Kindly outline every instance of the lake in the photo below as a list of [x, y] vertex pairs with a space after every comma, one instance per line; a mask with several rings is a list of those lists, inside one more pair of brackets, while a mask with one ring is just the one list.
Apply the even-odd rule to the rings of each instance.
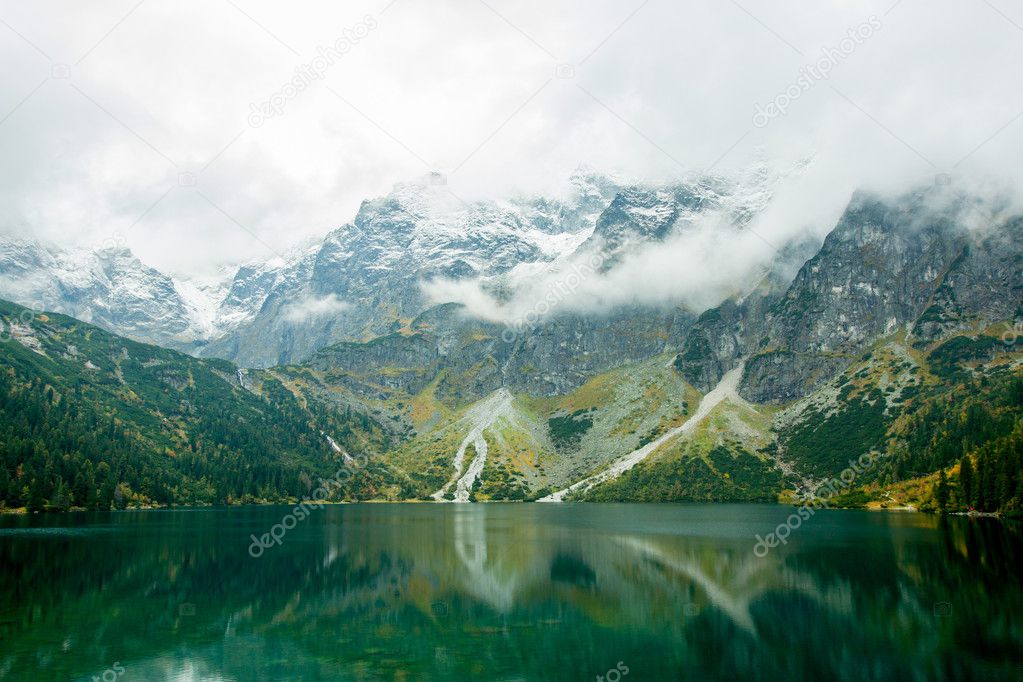
[[608, 680], [848, 680], [1023, 679], [1023, 537], [1018, 526], [992, 519], [940, 518], [930, 515], [822, 510], [796, 523], [793, 508], [773, 505], [367, 504], [300, 510], [276, 507], [20, 516], [0, 517], [0, 680]]

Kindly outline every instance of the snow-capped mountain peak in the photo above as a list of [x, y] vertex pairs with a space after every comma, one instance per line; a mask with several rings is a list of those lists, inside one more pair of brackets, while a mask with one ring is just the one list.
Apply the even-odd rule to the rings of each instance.
[[773, 176], [752, 170], [738, 180], [699, 175], [666, 185], [625, 184], [611, 176], [582, 167], [572, 174], [560, 191], [547, 195], [464, 201], [446, 185], [444, 176], [431, 174], [395, 185], [387, 195], [364, 201], [352, 220], [280, 258], [244, 263], [207, 278], [169, 276], [143, 264], [127, 249], [109, 249], [101, 252], [59, 247], [21, 239], [0, 240], [0, 296], [29, 306], [67, 313], [128, 336], [200, 354], [225, 357], [253, 367], [295, 361], [336, 341], [366, 339], [400, 329], [435, 303], [423, 294], [422, 284], [438, 278], [513, 283], [527, 273], [542, 271], [592, 248], [613, 254], [638, 243], [660, 240], [714, 210], [740, 225], [761, 210], [771, 196]]

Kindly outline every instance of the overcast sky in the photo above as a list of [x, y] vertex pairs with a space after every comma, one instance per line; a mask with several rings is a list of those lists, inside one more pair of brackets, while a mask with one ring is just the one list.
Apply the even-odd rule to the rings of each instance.
[[[638, 178], [662, 179], [713, 166], [724, 171], [763, 157], [779, 164], [812, 152], [815, 165], [777, 210], [778, 221], [831, 221], [855, 185], [894, 190], [948, 173], [956, 183], [981, 175], [1019, 186], [1023, 128], [1019, 65], [1023, 63], [1023, 8], [1007, 0], [800, 1], [552, 0], [417, 0], [283, 3], [266, 0], [127, 0], [96, 2], [0, 1], [0, 227], [7, 232], [96, 247], [122, 238], [146, 263], [178, 273], [201, 273], [223, 262], [273, 256], [351, 219], [363, 198], [384, 194], [394, 183], [434, 170], [448, 173], [451, 187], [467, 198], [552, 188], [580, 163]], [[290, 81], [315, 69], [320, 77], [298, 92], [283, 88]], [[318, 49], [338, 44], [343, 49], [326, 66]], [[785, 114], [766, 108], [788, 99]]]

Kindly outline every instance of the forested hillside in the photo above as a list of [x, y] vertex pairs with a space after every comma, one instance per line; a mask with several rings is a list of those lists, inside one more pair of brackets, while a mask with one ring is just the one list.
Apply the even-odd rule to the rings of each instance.
[[[108, 509], [112, 507], [176, 504], [219, 504], [254, 501], [282, 501], [307, 494], [344, 465], [343, 453], [331, 445], [328, 436], [351, 454], [373, 454], [387, 443], [371, 421], [351, 412], [338, 412], [294, 395], [268, 372], [257, 377], [258, 390], [244, 388], [237, 368], [227, 361], [195, 359], [180, 353], [127, 340], [68, 317], [38, 313], [1, 301], [2, 341], [0, 351], [0, 504], [8, 507]], [[335, 497], [371, 497], [391, 475], [371, 458]]]

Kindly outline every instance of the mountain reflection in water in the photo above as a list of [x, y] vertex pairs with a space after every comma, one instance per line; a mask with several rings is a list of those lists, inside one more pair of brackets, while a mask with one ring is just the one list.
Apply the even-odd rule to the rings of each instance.
[[761, 559], [754, 555], [755, 534], [767, 535], [792, 509], [768, 505], [339, 505], [314, 512], [256, 559], [249, 556], [248, 545], [289, 511], [280, 507], [7, 517], [0, 520], [0, 679], [92, 679], [123, 665], [122, 679], [281, 679], [414, 680], [425, 679], [592, 680], [623, 662], [633, 680], [702, 679], [1020, 679], [1023, 675], [1021, 534], [1015, 525], [987, 519], [939, 518], [925, 515], [822, 511]]

